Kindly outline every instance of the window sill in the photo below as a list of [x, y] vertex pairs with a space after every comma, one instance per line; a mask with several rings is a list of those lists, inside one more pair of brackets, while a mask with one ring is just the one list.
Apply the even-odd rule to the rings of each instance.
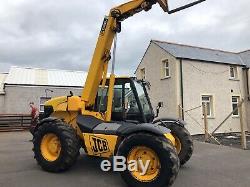
[[0, 92], [0, 95], [5, 95], [7, 93], [3, 92]]
[[229, 78], [229, 80], [234, 81], [241, 81], [237, 78]]
[[[207, 116], [207, 119], [215, 119], [215, 117], [213, 116]], [[204, 117], [201, 118], [204, 119]]]
[[236, 116], [232, 115], [232, 119], [233, 118], [237, 119], [241, 117], [239, 116], [238, 116], [234, 115]]
[[172, 77], [170, 76], [162, 78], [160, 80], [170, 79]]

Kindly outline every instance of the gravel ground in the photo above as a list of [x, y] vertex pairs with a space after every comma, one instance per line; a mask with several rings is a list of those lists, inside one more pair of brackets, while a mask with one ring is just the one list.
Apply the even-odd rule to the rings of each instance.
[[[215, 134], [214, 136], [220, 143], [222, 145], [228, 146], [236, 148], [241, 148], [241, 134], [239, 133], [226, 133], [222, 134]], [[204, 142], [204, 135], [195, 135], [194, 134], [193, 139], [199, 141]], [[250, 133], [246, 133], [247, 148], [249, 151], [250, 147]], [[218, 144], [214, 139], [210, 137], [207, 143]]]

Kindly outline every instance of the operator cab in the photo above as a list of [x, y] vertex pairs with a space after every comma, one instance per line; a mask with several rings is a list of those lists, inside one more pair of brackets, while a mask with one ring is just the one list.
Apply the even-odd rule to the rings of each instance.
[[[152, 107], [146, 90], [144, 82], [136, 79], [137, 78], [116, 78], [114, 88], [114, 93], [112, 109], [112, 114], [111, 121], [126, 121], [142, 123], [146, 122], [150, 122], [154, 119], [154, 115]], [[103, 90], [100, 86], [98, 92], [96, 99], [94, 110], [97, 112], [105, 112], [107, 107], [108, 89], [109, 80], [108, 79], [105, 87]]]

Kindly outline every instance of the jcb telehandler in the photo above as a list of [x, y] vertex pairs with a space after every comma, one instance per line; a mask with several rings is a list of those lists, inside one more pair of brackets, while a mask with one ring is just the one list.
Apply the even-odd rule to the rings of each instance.
[[108, 63], [111, 58], [110, 50], [114, 39], [114, 52], [116, 47], [116, 36], [121, 30], [121, 22], [131, 16], [144, 10], [147, 11], [151, 9], [152, 5], [158, 3], [165, 12], [172, 13], [187, 8], [203, 1], [201, 0], [195, 2], [170, 11], [167, 0], [134, 0], [111, 9], [109, 15], [104, 18], [99, 37], [81, 97], [75, 96], [71, 92], [70, 95], [51, 99], [45, 103], [44, 117], [34, 129], [33, 148], [35, 158], [40, 166], [46, 171], [57, 172], [63, 171], [69, 169], [76, 161], [79, 154], [79, 149], [83, 148], [88, 155], [106, 158], [111, 158], [116, 155], [125, 157], [128, 164], [132, 160], [145, 162], [150, 161], [145, 175], [140, 174], [141, 168], [132, 171], [126, 170], [121, 172], [121, 176], [129, 186], [152, 187], [159, 187], [171, 185], [174, 181], [179, 171], [180, 164], [183, 164], [190, 159], [193, 149], [193, 144], [189, 132], [184, 128], [185, 122], [178, 120], [165, 118], [161, 119], [156, 119], [146, 90], [146, 82], [132, 78], [124, 77], [116, 78], [114, 74], [115, 59], [113, 54], [112, 70], [109, 78], [107, 78]]

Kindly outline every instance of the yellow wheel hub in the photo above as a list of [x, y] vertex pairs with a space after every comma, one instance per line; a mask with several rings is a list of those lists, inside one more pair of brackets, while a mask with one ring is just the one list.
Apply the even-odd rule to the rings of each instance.
[[[138, 146], [134, 148], [133, 148], [128, 155], [127, 160], [127, 162], [133, 160], [137, 161], [138, 169], [138, 171], [131, 171], [132, 176], [136, 179], [142, 182], [148, 182], [152, 181], [159, 175], [160, 171], [160, 162], [158, 157], [156, 153], [151, 149], [147, 147], [143, 146]], [[142, 170], [140, 167], [139, 160], [141, 160], [142, 161], [144, 166], [148, 160], [150, 161], [148, 169], [145, 174], [146, 175], [141, 175], [142, 171]]]
[[174, 135], [175, 141], [175, 146], [177, 150], [178, 155], [179, 154], [181, 150], [182, 146], [179, 138], [175, 136]]
[[41, 146], [40, 148], [42, 156], [48, 161], [52, 162], [53, 161], [57, 160], [60, 154], [61, 148], [61, 144], [59, 139], [56, 135], [52, 133], [49, 133], [44, 135], [41, 142]]

